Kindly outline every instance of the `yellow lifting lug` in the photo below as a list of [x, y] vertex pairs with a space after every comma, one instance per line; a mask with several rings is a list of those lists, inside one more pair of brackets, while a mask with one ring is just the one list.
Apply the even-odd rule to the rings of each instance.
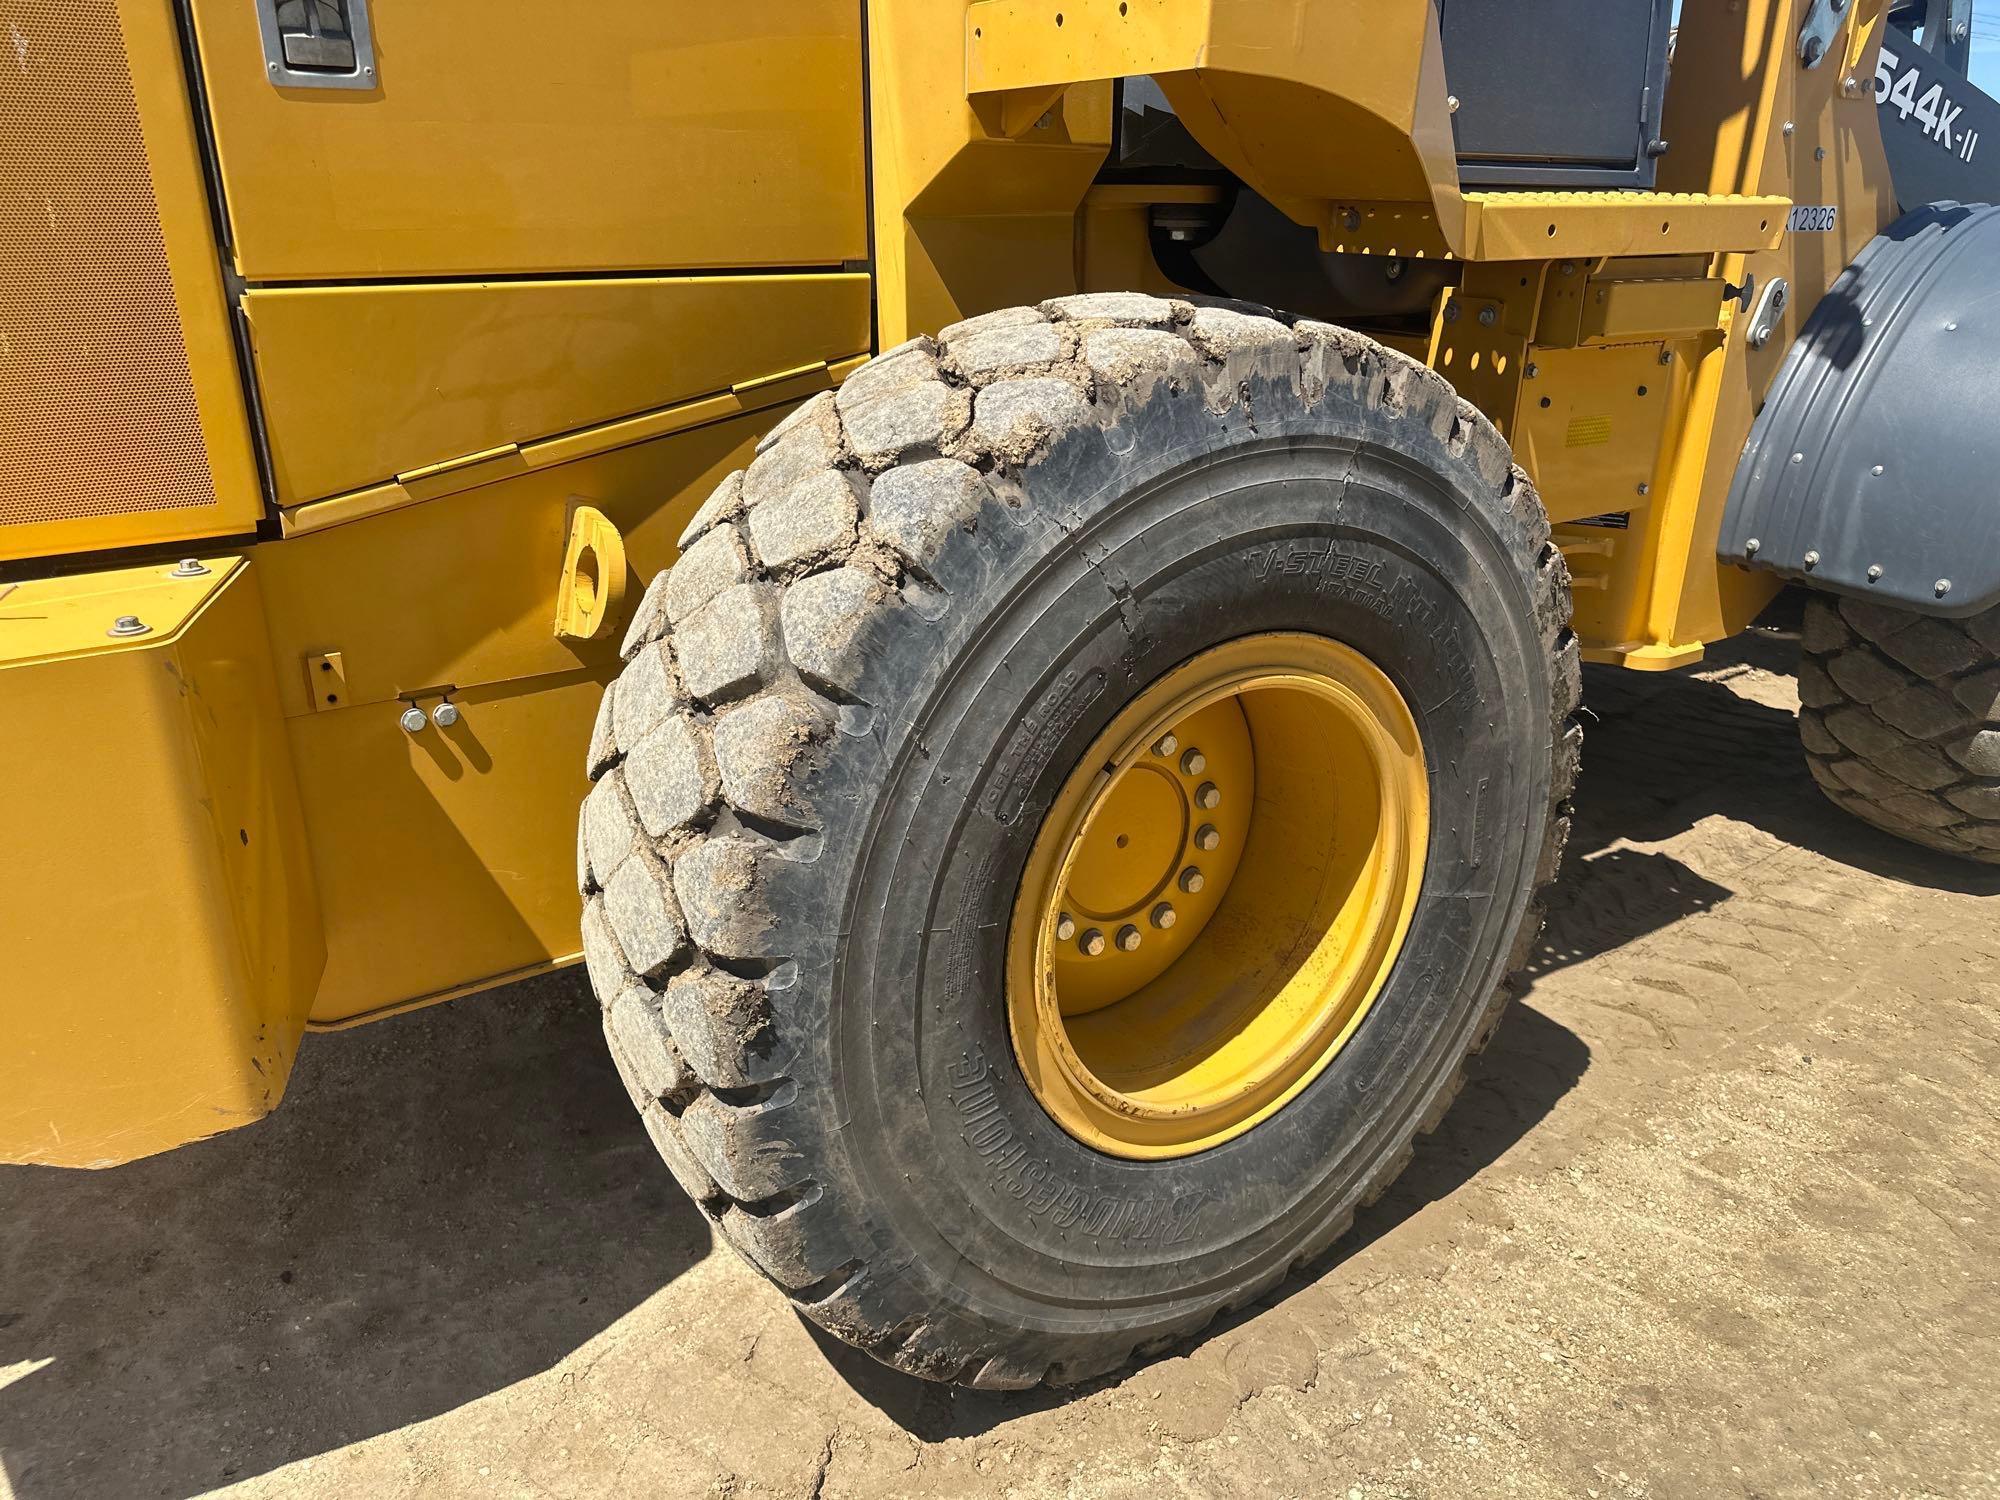
[[561, 578], [558, 587], [554, 632], [559, 639], [578, 641], [601, 639], [610, 632], [621, 613], [629, 575], [624, 542], [616, 526], [598, 509], [583, 502], [573, 502]]

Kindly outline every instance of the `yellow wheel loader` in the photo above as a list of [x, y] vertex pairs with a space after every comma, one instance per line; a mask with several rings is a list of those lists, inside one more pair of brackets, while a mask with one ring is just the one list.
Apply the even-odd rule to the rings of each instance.
[[1842, 808], [1951, 856], [2000, 861], [2000, 510], [1992, 495], [2000, 109], [1967, 82], [1966, 0], [1685, 0], [1492, 0], [827, 0], [545, 9], [510, 0], [0, 0], [0, 759], [8, 848], [0, 883], [0, 1155], [17, 1162], [105, 1167], [255, 1120], [276, 1106], [303, 1031], [338, 1029], [582, 959], [644, 1130], [723, 1236], [817, 1323], [906, 1372], [990, 1388], [1085, 1380], [1192, 1334], [1329, 1247], [1442, 1116], [1534, 944], [1578, 766], [1580, 662], [1670, 671], [1749, 623], [1789, 579], [1806, 585], [1801, 731], [1810, 772]]

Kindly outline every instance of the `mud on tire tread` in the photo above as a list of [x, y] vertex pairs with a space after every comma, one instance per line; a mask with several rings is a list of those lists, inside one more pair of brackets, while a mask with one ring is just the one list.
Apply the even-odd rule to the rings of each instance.
[[1903, 839], [1979, 862], [2000, 864], [2000, 606], [1958, 621], [1939, 619], [1849, 598], [1815, 595], [1807, 601], [1802, 636], [1800, 735], [1811, 774], [1830, 800], [1856, 817]]
[[[1566, 838], [1580, 742], [1578, 646], [1569, 628], [1568, 574], [1534, 490], [1489, 422], [1428, 368], [1346, 329], [1269, 314], [1126, 294], [1067, 298], [979, 317], [884, 353], [833, 392], [810, 399], [766, 437], [748, 471], [730, 475], [686, 529], [682, 561], [653, 580], [623, 647], [629, 674], [643, 665], [648, 696], [674, 705], [630, 744], [602, 731], [593, 741], [580, 870], [592, 982], [606, 1007], [605, 1034], [624, 1080], [667, 1164], [735, 1248], [822, 1326], [904, 1372], [994, 1389], [1082, 1381], [1172, 1346], [1323, 1254], [1409, 1160], [1412, 1137], [1435, 1128], [1462, 1081], [1462, 1056], [1383, 1150], [1370, 1181], [1280, 1264], [1140, 1333], [1006, 1340], [950, 1310], [927, 1305], [854, 1225], [868, 1218], [866, 1204], [835, 1213], [836, 1192], [797, 1145], [804, 1087], [792, 1066], [827, 1014], [800, 974], [827, 954], [783, 951], [769, 891], [786, 864], [819, 859], [824, 819], [814, 803], [814, 780], [852, 739], [878, 734], [886, 706], [867, 701], [864, 666], [869, 632], [925, 629], [962, 607], [997, 533], [1075, 528], [1078, 518], [1022, 507], [1014, 479], [1076, 427], [1105, 428], [1164, 386], [1215, 421], [1251, 419], [1252, 401], [1355, 401], [1444, 443], [1516, 564], [1551, 680], [1553, 760], [1534, 881], [1553, 880]], [[607, 911], [607, 890], [633, 860], [672, 874], [646, 957], [676, 956], [642, 977], [626, 959]], [[1503, 980], [1462, 1036], [1466, 1055], [1487, 1044], [1513, 991]], [[1525, 963], [1543, 918], [1539, 887], [1527, 905], [1508, 962]], [[788, 505], [783, 526], [757, 519]]]

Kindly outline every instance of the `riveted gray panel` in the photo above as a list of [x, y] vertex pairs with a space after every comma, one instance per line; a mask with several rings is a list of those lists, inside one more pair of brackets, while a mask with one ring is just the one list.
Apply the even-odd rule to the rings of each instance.
[[1462, 182], [1469, 186], [1571, 188], [1651, 188], [1658, 158], [1668, 147], [1660, 135], [1673, 0], [1439, 0], [1439, 15], [1447, 83], [1459, 106], [1451, 117]]
[[1724, 559], [1811, 582], [1818, 586], [1937, 615], [1960, 616], [2000, 603], [2000, 207], [1933, 204], [1905, 215], [1868, 245], [1822, 298], [1773, 384], [1736, 473], [1717, 548]]

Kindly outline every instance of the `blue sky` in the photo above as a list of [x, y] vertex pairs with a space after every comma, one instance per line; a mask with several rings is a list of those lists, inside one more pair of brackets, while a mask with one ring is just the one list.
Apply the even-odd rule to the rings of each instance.
[[2000, 98], [2000, 5], [1988, 0], [1988, 8], [1994, 13], [1990, 16], [1976, 12], [1975, 29], [1970, 70], [1971, 80], [1989, 95]]

